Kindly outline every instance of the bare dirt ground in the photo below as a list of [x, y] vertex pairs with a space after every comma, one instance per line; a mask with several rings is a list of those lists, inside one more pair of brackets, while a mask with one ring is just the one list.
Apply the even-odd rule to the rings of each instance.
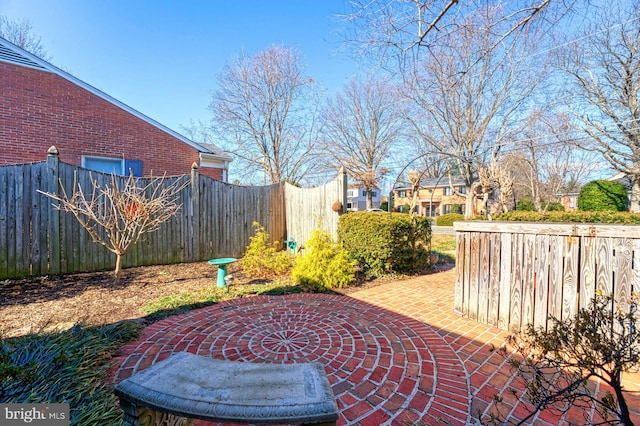
[[[38, 277], [15, 280], [0, 281], [0, 338], [14, 337], [45, 330], [65, 329], [81, 321], [89, 325], [108, 324], [127, 319], [142, 319], [145, 323], [143, 308], [147, 303], [160, 297], [187, 292], [194, 292], [215, 286], [217, 269], [205, 262], [187, 264], [148, 266], [125, 269], [121, 280], [116, 284], [111, 271], [92, 273], [85, 273], [48, 277]], [[391, 278], [360, 282], [339, 291], [344, 294], [370, 287], [391, 282]], [[250, 283], [250, 279], [242, 274], [238, 263], [229, 265], [229, 273], [234, 275], [234, 283]]]

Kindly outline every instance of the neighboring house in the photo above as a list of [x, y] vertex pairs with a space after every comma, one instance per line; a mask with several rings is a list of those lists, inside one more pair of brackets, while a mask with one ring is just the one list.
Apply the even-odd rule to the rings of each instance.
[[560, 202], [563, 206], [565, 211], [569, 212], [573, 212], [578, 210], [577, 199], [578, 201], [579, 192], [571, 192], [565, 193], [558, 194]]
[[[454, 194], [448, 178], [443, 177], [441, 178], [435, 178], [423, 179], [418, 190], [417, 213], [421, 216], [433, 217], [450, 213], [453, 205], [460, 205], [463, 215], [465, 210], [465, 198]], [[407, 205], [411, 205], [413, 198], [412, 190], [410, 185], [406, 184], [402, 186], [394, 189], [394, 205], [397, 210], [402, 206]], [[465, 194], [465, 187], [461, 180], [456, 180], [454, 177], [453, 186], [458, 192]], [[481, 207], [481, 201], [480, 197], [476, 197], [475, 202], [475, 209], [477, 213]]]
[[[361, 211], [366, 210], [366, 188], [353, 185], [349, 185], [347, 191], [347, 211]], [[381, 196], [381, 191], [377, 188], [375, 188], [372, 193], [372, 208], [376, 209], [380, 208]]]
[[61, 161], [94, 170], [128, 175], [130, 169], [136, 176], [189, 174], [193, 163], [198, 165], [200, 174], [227, 182], [229, 164], [231, 157], [215, 146], [198, 144], [172, 130], [51, 64], [0, 38], [0, 165], [43, 161], [50, 146], [55, 145], [58, 149]]

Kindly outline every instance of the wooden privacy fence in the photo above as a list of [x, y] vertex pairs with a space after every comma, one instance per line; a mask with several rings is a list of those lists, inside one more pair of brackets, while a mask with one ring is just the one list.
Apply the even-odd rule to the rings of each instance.
[[341, 212], [346, 212], [347, 187], [347, 177], [345, 171], [341, 169], [336, 179], [320, 187], [305, 189], [285, 183], [285, 199], [287, 222], [287, 234], [290, 239], [303, 243], [309, 239], [314, 229], [322, 229], [337, 237], [338, 213], [333, 211], [334, 202], [340, 203]]
[[513, 332], [521, 331], [529, 324], [547, 329], [550, 315], [561, 320], [573, 317], [579, 309], [588, 306], [597, 289], [614, 296], [613, 307], [628, 312], [631, 292], [640, 290], [640, 226], [622, 225], [563, 224], [477, 221], [479, 222], [455, 222], [457, 250], [454, 309], [466, 317]]
[[[303, 244], [310, 232], [309, 227], [321, 224], [330, 231], [337, 227], [338, 213], [327, 214], [319, 207], [341, 198], [346, 189], [339, 189], [347, 183], [342, 174], [334, 181], [320, 188], [304, 189], [295, 188], [296, 196], [289, 197], [296, 207], [291, 209], [286, 205], [285, 186], [280, 184], [258, 187], [236, 186], [200, 176], [195, 167], [190, 175], [165, 178], [165, 185], [179, 179], [187, 184], [179, 193], [179, 201], [182, 206], [175, 217], [161, 225], [160, 230], [146, 235], [122, 260], [125, 267], [200, 261], [218, 257], [241, 257], [254, 232], [253, 223], [258, 221], [271, 236], [272, 241], [285, 241], [289, 226], [294, 237]], [[37, 191], [61, 194], [62, 188], [70, 195], [74, 184], [81, 186], [85, 194], [92, 194], [91, 178], [103, 186], [112, 180], [111, 175], [90, 171], [60, 162], [57, 153], [52, 151], [45, 162], [4, 166], [0, 166], [0, 279], [15, 278], [33, 275], [41, 275], [113, 269], [116, 257], [102, 246], [93, 242], [90, 236], [72, 215], [55, 209], [55, 201]], [[320, 219], [313, 222], [301, 217], [311, 211], [317, 211]], [[325, 203], [316, 196], [319, 191], [328, 199]], [[124, 182], [125, 177], [115, 176]], [[149, 179], [141, 178], [144, 184]]]

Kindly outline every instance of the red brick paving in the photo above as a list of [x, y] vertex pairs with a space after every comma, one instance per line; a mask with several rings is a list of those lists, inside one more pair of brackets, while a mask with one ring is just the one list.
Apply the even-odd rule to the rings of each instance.
[[[314, 361], [323, 363], [340, 409], [339, 425], [472, 424], [498, 410], [514, 419], [525, 416], [528, 405], [514, 397], [508, 390], [518, 386], [505, 358], [490, 350], [504, 343], [506, 333], [496, 328], [462, 318], [452, 311], [455, 271], [444, 272], [380, 286], [348, 295], [305, 294], [282, 296], [260, 296], [229, 301], [163, 320], [146, 328], [139, 341], [125, 345], [114, 380], [119, 381], [174, 353], [184, 350], [204, 356], [235, 361], [288, 363]], [[529, 423], [538, 425], [571, 424], [578, 418], [574, 410], [565, 419], [547, 410], [536, 414]], [[631, 390], [640, 390], [639, 374], [627, 376], [625, 385]], [[495, 406], [494, 395], [504, 396], [505, 403]], [[640, 408], [639, 397], [631, 395], [632, 406]], [[640, 420], [640, 412], [635, 412], [636, 420]]]

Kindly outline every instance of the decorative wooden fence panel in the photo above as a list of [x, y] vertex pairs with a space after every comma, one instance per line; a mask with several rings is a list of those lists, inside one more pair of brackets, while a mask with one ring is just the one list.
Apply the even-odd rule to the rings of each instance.
[[461, 314], [472, 319], [514, 332], [524, 329], [527, 324], [547, 328], [550, 316], [562, 319], [573, 317], [580, 308], [587, 307], [597, 290], [614, 295], [613, 309], [629, 310], [628, 302], [631, 292], [640, 290], [640, 226], [613, 225], [560, 224], [505, 222], [458, 222], [454, 224], [456, 232], [457, 252], [454, 308]]
[[[310, 189], [302, 189], [289, 184], [285, 184], [285, 202], [287, 210], [287, 236], [300, 244], [304, 244], [311, 236], [315, 229], [323, 229], [335, 236], [337, 232], [339, 214], [346, 212], [347, 188], [347, 179], [346, 174], [342, 168], [336, 179], [322, 186]], [[339, 212], [333, 211], [333, 206], [337, 201], [341, 204]]]
[[[286, 201], [284, 185], [279, 184], [261, 187], [247, 187], [228, 184], [201, 176], [195, 168], [190, 176], [165, 177], [165, 185], [179, 179], [188, 185], [178, 194], [182, 206], [175, 217], [161, 225], [160, 229], [146, 235], [123, 259], [124, 267], [199, 261], [220, 257], [241, 257], [254, 232], [253, 222], [262, 224], [273, 240], [283, 242], [287, 237], [287, 222], [292, 225], [290, 236], [303, 244], [311, 231], [307, 229], [322, 223], [323, 227], [334, 234], [337, 226], [337, 213], [330, 211], [331, 204], [342, 196], [343, 206], [346, 199], [346, 179], [342, 176], [322, 187], [309, 189], [289, 188], [289, 200]], [[0, 279], [15, 278], [33, 275], [41, 275], [112, 269], [115, 265], [115, 256], [102, 246], [93, 242], [89, 234], [70, 213], [61, 212], [55, 209], [55, 201], [39, 192], [59, 193], [64, 189], [69, 195], [75, 185], [79, 185], [87, 195], [92, 193], [92, 179], [104, 186], [112, 179], [111, 175], [94, 172], [59, 162], [57, 154], [53, 151], [44, 162], [0, 167]], [[115, 177], [120, 186], [124, 181], [125, 177]], [[313, 220], [306, 219], [304, 215], [312, 215]], [[286, 202], [296, 205], [287, 207]], [[325, 215], [329, 220], [320, 219]]]

